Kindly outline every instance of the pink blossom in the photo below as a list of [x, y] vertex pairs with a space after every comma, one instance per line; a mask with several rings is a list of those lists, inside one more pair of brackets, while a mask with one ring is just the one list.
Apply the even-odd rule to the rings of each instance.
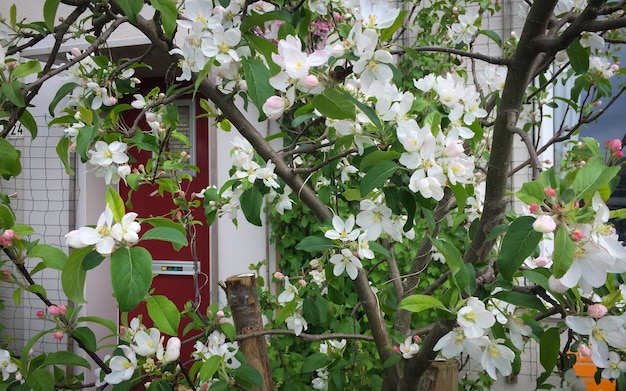
[[535, 213], [539, 210], [539, 206], [537, 204], [533, 203], [529, 205], [529, 209], [531, 213]]
[[560, 280], [555, 278], [554, 276], [550, 276], [548, 282], [550, 290], [556, 293], [560, 293], [561, 294], [567, 291], [569, 288], [563, 284]]
[[548, 187], [544, 189], [544, 194], [549, 197], [554, 197], [556, 196], [556, 192], [553, 188], [549, 187]]
[[539, 257], [535, 259], [535, 264], [539, 267], [543, 267], [549, 264], [550, 260], [546, 257]]
[[297, 282], [303, 287], [305, 287], [307, 283], [306, 282], [305, 280], [301, 279]]
[[282, 273], [278, 271], [274, 273], [274, 278], [277, 280], [283, 280], [284, 278], [284, 277], [283, 273]]
[[285, 100], [278, 96], [270, 96], [263, 105], [262, 109], [266, 116], [271, 120], [275, 120], [281, 117], [284, 112], [286, 107]]
[[56, 305], [52, 305], [48, 307], [48, 311], [50, 315], [54, 316], [58, 316], [60, 313], [59, 309]]
[[223, 318], [225, 315], [223, 311], [222, 310], [218, 310], [220, 311], [217, 311], [216, 316], [220, 318]]
[[578, 354], [582, 357], [589, 357], [591, 354], [591, 350], [589, 346], [581, 343], [580, 345], [579, 343], [577, 350]]
[[588, 309], [589, 316], [596, 319], [604, 317], [608, 311], [608, 309], [602, 304], [597, 303], [599, 304], [594, 304], [589, 306]]
[[574, 242], [578, 242], [585, 238], [585, 235], [583, 231], [579, 229], [575, 229], [570, 235], [570, 237]]
[[53, 336], [56, 340], [61, 340], [63, 338], [64, 334], [62, 331], [58, 331], [54, 333]]
[[8, 281], [10, 279], [11, 275], [9, 270], [8, 269], [4, 269], [3, 272], [3, 280]]
[[556, 224], [553, 218], [547, 215], [543, 215], [536, 218], [535, 222], [533, 224], [533, 229], [538, 232], [545, 233], [549, 233], [553, 232], [556, 228]]
[[45, 317], [45, 312], [42, 310], [38, 310], [36, 313], [37, 318], [41, 318], [40, 319]]

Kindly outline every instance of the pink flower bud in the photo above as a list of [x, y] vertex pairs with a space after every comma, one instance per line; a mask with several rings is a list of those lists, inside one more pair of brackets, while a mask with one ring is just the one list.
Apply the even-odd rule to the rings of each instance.
[[588, 357], [591, 355], [591, 351], [588, 345], [581, 343], [580, 345], [579, 343], [577, 350], [578, 354], [582, 357]]
[[113, 97], [109, 97], [109, 105], [113, 105], [117, 103], [117, 98]]
[[54, 316], [58, 316], [59, 314], [59, 309], [56, 305], [52, 305], [48, 307], [48, 311], [50, 315]]
[[556, 191], [552, 188], [548, 187], [544, 189], [544, 194], [549, 197], [555, 197], [556, 195]]
[[539, 210], [539, 206], [536, 204], [533, 203], [529, 205], [529, 209], [531, 213], [535, 213]]
[[539, 267], [543, 267], [549, 264], [550, 260], [546, 257], [539, 257], [535, 259], [535, 264]]
[[399, 346], [395, 345], [394, 346], [394, 352], [399, 353], [400, 351]]
[[622, 143], [620, 139], [614, 139], [610, 140], [607, 140], [605, 143], [605, 147], [613, 152], [618, 151], [620, 151], [623, 147]]
[[416, 343], [420, 343], [422, 341], [420, 336], [419, 335], [415, 335], [413, 338]]
[[563, 284], [560, 280], [555, 278], [554, 276], [550, 276], [548, 282], [550, 290], [556, 293], [560, 293], [561, 294], [567, 291], [569, 288]]
[[216, 316], [220, 318], [223, 318], [225, 315], [223, 311], [222, 310], [218, 310], [220, 311], [217, 311]]
[[79, 56], [81, 54], [81, 50], [76, 47], [73, 47], [70, 51], [71, 55], [75, 57]]
[[305, 90], [309, 91], [315, 88], [319, 85], [319, 81], [315, 75], [307, 75], [302, 81], [302, 86]]
[[549, 233], [553, 232], [556, 228], [556, 224], [552, 217], [547, 215], [543, 215], [536, 218], [535, 222], [533, 224], [533, 229], [538, 232], [545, 233]]
[[63, 338], [64, 334], [62, 331], [58, 331], [54, 333], [53, 336], [56, 340], [61, 340]]
[[45, 312], [42, 310], [38, 310], [36, 313], [37, 318], [40, 318], [41, 319], [45, 317]]
[[602, 304], [594, 304], [589, 306], [588, 310], [589, 316], [596, 319], [604, 317], [608, 311], [608, 309]]
[[281, 117], [284, 112], [286, 107], [284, 99], [278, 96], [270, 96], [263, 105], [262, 109], [269, 120], [275, 120]]
[[3, 272], [3, 280], [7, 281], [10, 280], [11, 276], [10, 270], [8, 269], [4, 269]]
[[613, 154], [614, 157], [618, 157], [620, 158], [624, 156], [624, 153], [621, 151], [615, 151]]
[[575, 242], [578, 242], [585, 238], [585, 234], [580, 229], [576, 229], [570, 234], [570, 238]]
[[302, 286], [300, 287], [305, 287], [307, 284], [305, 280], [301, 279], [297, 282]]
[[65, 315], [67, 311], [67, 309], [65, 305], [60, 305], [58, 309], [59, 316], [60, 315]]
[[274, 278], [278, 280], [282, 280], [284, 279], [284, 275], [280, 272], [278, 271], [274, 273]]

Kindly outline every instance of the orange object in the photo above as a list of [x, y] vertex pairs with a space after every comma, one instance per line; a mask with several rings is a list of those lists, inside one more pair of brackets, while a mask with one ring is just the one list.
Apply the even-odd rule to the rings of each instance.
[[597, 368], [593, 363], [589, 356], [583, 357], [576, 353], [576, 363], [573, 368], [577, 376], [581, 378], [584, 382], [588, 391], [611, 391], [616, 390], [616, 386], [615, 381], [604, 379], [597, 385], [594, 378]]

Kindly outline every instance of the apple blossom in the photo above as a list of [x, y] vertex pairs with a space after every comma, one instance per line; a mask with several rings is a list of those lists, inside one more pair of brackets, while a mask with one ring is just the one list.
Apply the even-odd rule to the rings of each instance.
[[113, 384], [118, 384], [131, 378], [137, 366], [137, 361], [135, 353], [131, 348], [125, 345], [121, 345], [117, 347], [122, 350], [123, 356], [117, 355], [112, 357], [109, 362], [109, 367], [112, 371], [104, 376], [104, 380], [106, 383]]
[[267, 118], [271, 120], [276, 120], [282, 116], [286, 108], [287, 104], [284, 98], [277, 96], [270, 96], [263, 105], [262, 109]]
[[417, 343], [413, 343], [413, 339], [411, 336], [407, 337], [405, 341], [399, 345], [399, 350], [402, 355], [404, 359], [409, 359], [413, 357], [419, 350], [419, 346]]
[[556, 223], [552, 217], [547, 215], [543, 215], [537, 217], [532, 226], [535, 231], [543, 233], [550, 233], [555, 231], [556, 227]]
[[150, 328], [147, 332], [143, 330], [140, 330], [136, 332], [133, 338], [134, 345], [130, 345], [134, 352], [142, 356], [149, 357], [153, 356], [159, 348], [161, 335], [159, 330], [155, 328]]
[[590, 317], [572, 316], [566, 316], [565, 321], [566, 325], [576, 333], [584, 336], [588, 336], [591, 350], [591, 358], [595, 365], [600, 368], [605, 368], [607, 363], [609, 351], [609, 346], [615, 348], [622, 349], [626, 348], [626, 332], [624, 328], [624, 318], [616, 316], [606, 316], [596, 321]]
[[17, 365], [11, 361], [11, 357], [9, 351], [0, 348], [0, 369], [2, 376], [3, 381], [6, 381], [11, 373], [15, 373], [17, 370]]
[[619, 378], [622, 373], [626, 372], [626, 362], [622, 361], [621, 357], [617, 352], [611, 351], [608, 356], [608, 360], [606, 366], [602, 371], [602, 378], [609, 379], [615, 379]]
[[358, 238], [360, 234], [360, 230], [354, 229], [355, 219], [353, 215], [350, 215], [344, 222], [340, 217], [335, 215], [332, 220], [333, 229], [326, 231], [324, 236], [332, 240], [336, 240], [338, 239], [342, 242], [346, 243], [347, 242], [354, 241]]
[[332, 256], [329, 261], [334, 265], [333, 273], [336, 276], [342, 275], [345, 270], [349, 277], [353, 280], [355, 280], [358, 274], [358, 269], [363, 267], [360, 260], [356, 257], [350, 249], [343, 248], [340, 253]]
[[606, 307], [602, 304], [593, 304], [588, 307], [588, 313], [590, 317], [598, 319], [604, 317], [608, 311]]
[[180, 357], [181, 342], [178, 337], [170, 337], [167, 342], [165, 350], [163, 349], [163, 345], [159, 343], [159, 348], [157, 349], [156, 356], [158, 360], [164, 363], [174, 362]]
[[485, 304], [476, 297], [470, 297], [468, 300], [467, 305], [460, 309], [457, 314], [457, 322], [462, 328], [467, 338], [477, 338], [485, 334], [485, 330], [490, 328], [495, 322], [495, 317], [491, 312], [485, 309]]
[[485, 347], [481, 360], [481, 364], [482, 366], [490, 377], [495, 380], [497, 379], [496, 371], [499, 371], [504, 376], [509, 376], [512, 372], [512, 363], [515, 358], [515, 353], [510, 349], [504, 345], [502, 339], [493, 341]]
[[285, 276], [283, 282], [284, 280], [284, 287], [282, 292], [278, 296], [277, 300], [279, 304], [284, 305], [294, 300], [298, 294], [297, 287], [291, 284], [288, 277]]

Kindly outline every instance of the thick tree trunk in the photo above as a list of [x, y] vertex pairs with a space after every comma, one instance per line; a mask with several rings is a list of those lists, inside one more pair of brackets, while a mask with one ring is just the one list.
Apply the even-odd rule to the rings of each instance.
[[[263, 325], [254, 274], [249, 273], [230, 277], [226, 281], [227, 295], [228, 303], [231, 309], [234, 323], [237, 334], [247, 334], [264, 329]], [[271, 369], [269, 361], [265, 337], [261, 337], [249, 338], [239, 342], [240, 348], [246, 358], [247, 363], [256, 369], [261, 375], [263, 379], [263, 390], [268, 391], [274, 390], [274, 386], [271, 375]], [[252, 390], [259, 390], [256, 387]]]

